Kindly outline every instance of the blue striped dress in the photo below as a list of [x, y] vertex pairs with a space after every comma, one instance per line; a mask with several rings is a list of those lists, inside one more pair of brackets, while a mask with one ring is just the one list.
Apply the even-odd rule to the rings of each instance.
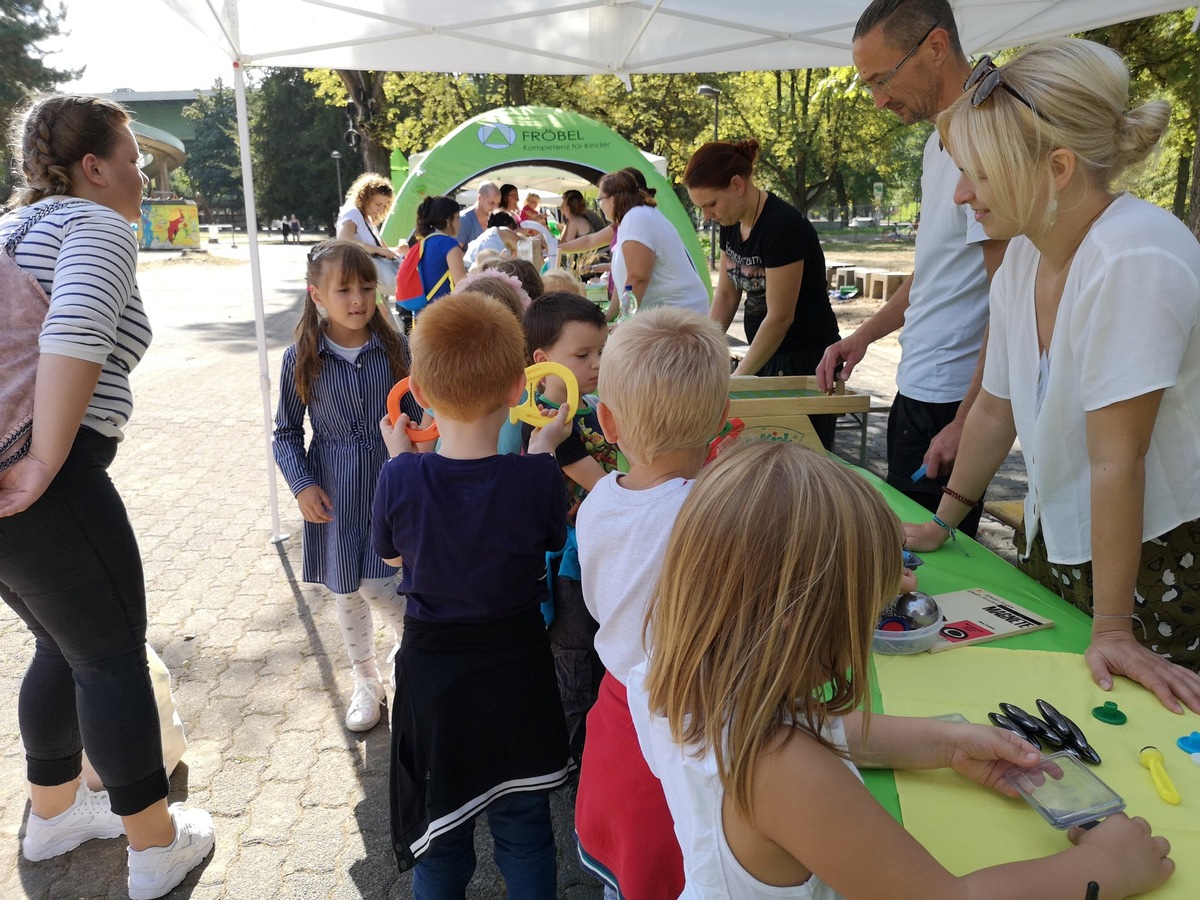
[[[318, 341], [322, 367], [313, 389], [312, 403], [306, 407], [295, 392], [296, 346], [291, 346], [284, 352], [273, 440], [274, 456], [294, 496], [310, 485], [319, 485], [333, 501], [332, 522], [319, 524], [303, 523], [303, 582], [325, 584], [333, 593], [345, 594], [357, 590], [362, 579], [389, 577], [397, 572], [373, 551], [370, 538], [370, 515], [378, 474], [388, 455], [377, 425], [386, 412], [386, 397], [394, 382], [386, 351], [373, 333], [352, 364], [330, 347], [323, 334]], [[306, 449], [304, 420], [307, 412], [312, 434]], [[416, 411], [406, 401], [405, 412], [412, 416]]]

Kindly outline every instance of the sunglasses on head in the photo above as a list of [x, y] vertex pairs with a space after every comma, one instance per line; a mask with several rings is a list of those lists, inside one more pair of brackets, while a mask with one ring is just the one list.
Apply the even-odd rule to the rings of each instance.
[[1053, 125], [1054, 123], [1037, 109], [1032, 102], [1004, 80], [1002, 69], [995, 64], [990, 56], [985, 54], [980, 59], [965, 82], [963, 88], [964, 93], [974, 91], [970, 101], [973, 108], [977, 108], [989, 99], [999, 86], [1029, 109], [1044, 122]]

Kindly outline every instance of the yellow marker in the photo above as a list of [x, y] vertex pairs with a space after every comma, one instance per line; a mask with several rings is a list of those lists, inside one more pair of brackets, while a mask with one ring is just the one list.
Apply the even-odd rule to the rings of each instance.
[[1161, 799], [1170, 804], [1177, 805], [1181, 802], [1181, 797], [1165, 771], [1165, 760], [1163, 755], [1155, 746], [1146, 746], [1140, 752], [1139, 759], [1142, 766], [1149, 770], [1155, 788]]

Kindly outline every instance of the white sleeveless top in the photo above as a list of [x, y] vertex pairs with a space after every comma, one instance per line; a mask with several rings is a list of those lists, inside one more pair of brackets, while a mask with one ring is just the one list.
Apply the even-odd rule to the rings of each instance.
[[[673, 740], [666, 717], [651, 715], [644, 683], [647, 664], [643, 662], [629, 672], [627, 688], [629, 707], [642, 751], [650, 768], [661, 781], [683, 856], [685, 885], [679, 900], [775, 900], [786, 897], [790, 900], [842, 900], [842, 896], [813, 874], [803, 885], [780, 887], [760, 882], [742, 867], [728, 845], [722, 821], [722, 806], [724, 794], [713, 753], [698, 757]], [[839, 719], [829, 721], [827, 737], [838, 746], [845, 746], [844, 728]], [[847, 766], [858, 776], [858, 770], [847, 760]]]

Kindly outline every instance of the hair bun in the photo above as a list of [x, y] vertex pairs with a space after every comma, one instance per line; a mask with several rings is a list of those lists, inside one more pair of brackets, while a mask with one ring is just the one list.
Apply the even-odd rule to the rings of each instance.
[[760, 143], [755, 139], [751, 138], [746, 140], [740, 140], [733, 143], [735, 149], [752, 163], [756, 160], [760, 147]]
[[1165, 101], [1151, 101], [1120, 114], [1120, 120], [1114, 138], [1114, 145], [1121, 168], [1140, 162], [1150, 154], [1165, 132], [1170, 120], [1170, 104]]

